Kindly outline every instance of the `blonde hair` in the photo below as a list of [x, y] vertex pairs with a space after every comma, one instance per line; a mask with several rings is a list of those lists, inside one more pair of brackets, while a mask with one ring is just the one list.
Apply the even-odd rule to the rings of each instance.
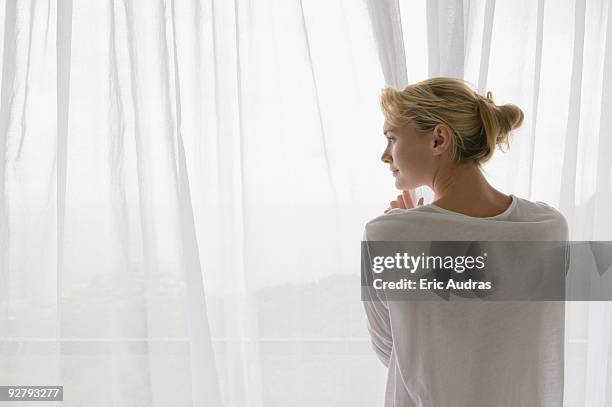
[[411, 122], [419, 134], [431, 131], [437, 124], [444, 123], [452, 129], [454, 134], [451, 150], [452, 159], [457, 163], [473, 162], [479, 166], [490, 159], [496, 147], [504, 145], [509, 148], [508, 136], [511, 131], [521, 126], [524, 118], [523, 110], [513, 104], [495, 105], [491, 92], [487, 92], [486, 97], [482, 96], [463, 80], [446, 77], [435, 77], [408, 86], [400, 91], [387, 87], [383, 88], [380, 98], [381, 105], [386, 121], [395, 128], [401, 128]]

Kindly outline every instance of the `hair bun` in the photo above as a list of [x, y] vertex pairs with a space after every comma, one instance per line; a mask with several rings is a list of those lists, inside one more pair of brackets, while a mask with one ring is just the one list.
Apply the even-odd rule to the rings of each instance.
[[508, 138], [511, 131], [521, 126], [524, 118], [523, 111], [517, 106], [513, 104], [496, 105], [493, 100], [492, 91], [487, 91], [485, 96], [477, 95], [477, 108], [480, 114], [488, 141], [487, 144], [494, 146], [496, 145], [509, 147]]
[[515, 129], [521, 126], [524, 119], [523, 111], [517, 106], [513, 104], [505, 104], [497, 107], [497, 114], [500, 125], [500, 131], [496, 138], [496, 144], [501, 146], [502, 144], [509, 148], [508, 137], [510, 132]]

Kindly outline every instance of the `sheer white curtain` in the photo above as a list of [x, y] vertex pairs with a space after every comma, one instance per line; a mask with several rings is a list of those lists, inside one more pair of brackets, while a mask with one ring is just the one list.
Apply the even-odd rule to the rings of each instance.
[[[0, 123], [0, 325], [0, 385], [64, 385], [64, 406], [192, 406], [373, 405], [383, 398], [384, 372], [370, 349], [359, 293], [359, 242], [364, 221], [379, 213], [393, 190], [377, 157], [384, 146], [377, 97], [382, 77], [365, 4], [358, 2], [268, 1], [36, 1], [3, 0], [0, 4], [2, 72]], [[361, 200], [371, 193], [379, 199]]]
[[[540, 1], [506, 1], [434, 0], [424, 1], [371, 0], [373, 25], [387, 83], [394, 84], [397, 78], [406, 77], [409, 84], [433, 76], [452, 76], [468, 80], [483, 94], [490, 89], [497, 103], [512, 102], [520, 106], [526, 115], [522, 128], [516, 131], [508, 154], [498, 153], [485, 167], [489, 180], [500, 189], [533, 200], [542, 200], [560, 209], [568, 219], [571, 240], [612, 240], [612, 142], [610, 136], [612, 129], [612, 3], [608, 0], [595, 1], [575, 0], [549, 2]], [[566, 308], [566, 340], [565, 405], [603, 406], [612, 404], [612, 315], [610, 302], [568, 302]], [[403, 54], [407, 60], [405, 65], [395, 62]], [[399, 34], [396, 14], [398, 9], [401, 17]], [[431, 198], [431, 191], [420, 191]]]
[[64, 405], [221, 405], [217, 377], [209, 367], [214, 364], [186, 161], [181, 92], [180, 68], [177, 52], [178, 23], [173, 3], [91, 2], [87, 1], [33, 2], [3, 1], [2, 103], [0, 112], [1, 200], [2, 237], [0, 264], [2, 275], [1, 317], [2, 353], [0, 383], [10, 385], [64, 385]]
[[[574, 239], [609, 239], [611, 112], [609, 2], [543, 2], [339, 1], [105, 0], [20, 1], [2, 0], [0, 4], [2, 72], [0, 131], [0, 384], [64, 385], [64, 406], [364, 406], [381, 405], [386, 372], [371, 350], [359, 293], [359, 242], [364, 222], [380, 214], [396, 193], [385, 166], [378, 160], [385, 146], [377, 95], [385, 82], [400, 87], [431, 75], [459, 75], [492, 92], [497, 102], [512, 101], [525, 109], [526, 121], [507, 155], [499, 154], [487, 168], [493, 182], [504, 191], [558, 205], [569, 218]], [[568, 405], [605, 405], [612, 375], [608, 374], [610, 315], [604, 304], [568, 305]]]

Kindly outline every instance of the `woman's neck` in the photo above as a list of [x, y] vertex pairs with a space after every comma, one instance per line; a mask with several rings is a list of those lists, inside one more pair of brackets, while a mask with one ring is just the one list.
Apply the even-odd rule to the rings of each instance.
[[433, 204], [442, 208], [472, 216], [493, 216], [504, 211], [512, 201], [510, 197], [498, 191], [489, 184], [479, 167], [474, 164], [462, 164], [441, 168], [434, 176], [432, 188], [434, 192], [434, 199]]

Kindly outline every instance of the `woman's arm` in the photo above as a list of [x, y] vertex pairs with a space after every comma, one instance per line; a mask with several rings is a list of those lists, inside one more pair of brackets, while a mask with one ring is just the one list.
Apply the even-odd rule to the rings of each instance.
[[[384, 292], [379, 294], [379, 290], [367, 289], [363, 291], [366, 296], [363, 301], [367, 318], [367, 327], [371, 338], [372, 346], [381, 362], [387, 367], [389, 366], [390, 357], [393, 343], [392, 337], [389, 311], [387, 301], [384, 297]], [[364, 264], [371, 264], [370, 253], [369, 254], [367, 243], [362, 250], [362, 262], [367, 262]], [[367, 242], [367, 225], [363, 237], [363, 241]], [[369, 266], [364, 269], [362, 265], [362, 272], [369, 269]], [[373, 287], [370, 280], [369, 288]]]
[[393, 343], [390, 326], [389, 312], [386, 304], [381, 301], [375, 300], [363, 301], [368, 322], [367, 323], [367, 327], [370, 335], [372, 346], [378, 357], [385, 366], [388, 367]]

